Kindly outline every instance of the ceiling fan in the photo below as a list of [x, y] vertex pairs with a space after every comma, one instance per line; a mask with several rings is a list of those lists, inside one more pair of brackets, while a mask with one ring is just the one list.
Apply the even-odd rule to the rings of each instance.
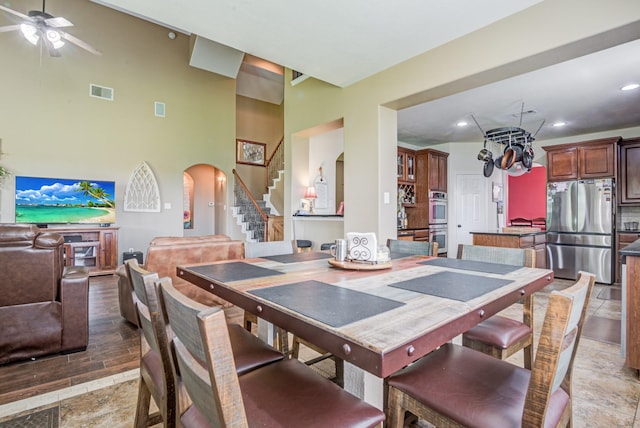
[[65, 44], [65, 40], [74, 44], [96, 55], [101, 55], [101, 52], [97, 50], [87, 43], [59, 29], [61, 28], [70, 27], [74, 25], [64, 17], [55, 17], [45, 12], [45, 0], [42, 1], [42, 11], [35, 10], [29, 11], [27, 15], [1, 5], [0, 10], [8, 13], [23, 20], [20, 24], [0, 27], [0, 32], [7, 32], [20, 30], [25, 38], [30, 42], [35, 45], [41, 40], [47, 48], [50, 56], [57, 57], [61, 56], [59, 49]]

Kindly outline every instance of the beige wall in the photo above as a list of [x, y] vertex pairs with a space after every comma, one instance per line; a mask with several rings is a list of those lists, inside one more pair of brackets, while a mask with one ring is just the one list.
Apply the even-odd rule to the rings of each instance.
[[[236, 134], [238, 138], [267, 144], [266, 149], [266, 157], [269, 158], [283, 137], [284, 119], [284, 109], [283, 104], [277, 105], [237, 95], [236, 108]], [[255, 198], [260, 199], [265, 191], [266, 177], [266, 168], [252, 165], [237, 164], [236, 170]]]
[[[230, 177], [235, 163], [235, 81], [218, 75], [188, 66], [189, 55], [188, 38], [180, 34], [174, 41], [168, 38], [166, 29], [84, 0], [67, 0], [46, 5], [49, 12], [64, 16], [76, 24], [69, 32], [103, 51], [103, 56], [94, 56], [72, 45], [63, 47], [61, 58], [52, 58], [27, 42], [16, 32], [0, 33], [0, 137], [4, 154], [0, 162], [15, 175], [116, 180], [117, 225], [120, 229], [120, 252], [131, 247], [144, 251], [151, 238], [160, 235], [182, 235], [182, 173], [188, 166], [204, 163], [217, 167]], [[144, 160], [154, 171], [160, 189], [162, 209], [161, 213], [131, 213], [122, 211], [124, 193], [130, 173]], [[10, 178], [0, 186], [0, 222], [14, 222], [13, 182]], [[114, 102], [89, 97], [90, 82], [114, 88]], [[13, 2], [13, 7], [28, 10], [41, 8], [40, 1]], [[153, 101], [166, 102], [166, 118], [154, 117]], [[228, 192], [227, 203], [232, 202], [232, 194]]]
[[[216, 166], [231, 179], [235, 161], [236, 115], [235, 81], [189, 66], [188, 39], [182, 35], [170, 41], [166, 29], [83, 0], [68, 0], [49, 6], [49, 12], [66, 17], [77, 25], [70, 32], [104, 51], [99, 58], [72, 46], [65, 47], [62, 58], [51, 58], [23, 40], [17, 32], [0, 34], [1, 69], [0, 80], [0, 134], [4, 154], [0, 162], [15, 174], [116, 180], [120, 249], [132, 247], [143, 250], [154, 235], [182, 235], [182, 172], [189, 166], [202, 163]], [[640, 2], [620, 0], [605, 2], [570, 0], [547, 0], [521, 13], [396, 66], [344, 89], [310, 79], [294, 87], [289, 85], [290, 73], [286, 73], [283, 115], [287, 170], [285, 193], [285, 212], [291, 213], [297, 203], [291, 192], [301, 179], [292, 168], [294, 159], [303, 154], [291, 152], [293, 143], [308, 140], [307, 129], [343, 120], [345, 148], [345, 201], [350, 208], [345, 215], [345, 230], [372, 230], [382, 239], [395, 235], [395, 204], [381, 204], [385, 192], [395, 193], [396, 109], [434, 99], [614, 45], [639, 36]], [[121, 211], [123, 194], [131, 171], [143, 160], [151, 166], [158, 180], [163, 207], [161, 213], [126, 213]], [[9, 179], [0, 188], [0, 221], [13, 222], [13, 183]], [[115, 88], [115, 101], [109, 102], [88, 97], [89, 82]], [[153, 101], [166, 102], [166, 119], [153, 117]], [[41, 8], [38, 0], [26, 0], [12, 5], [27, 10]], [[259, 141], [263, 137], [243, 129], [241, 137]], [[280, 135], [269, 135], [267, 143], [277, 143]], [[232, 203], [233, 197], [229, 184], [225, 202]], [[291, 221], [285, 220], [286, 232], [291, 238]], [[226, 210], [229, 225], [232, 210]], [[635, 28], [623, 27], [635, 21]]]
[[[548, 0], [518, 14], [407, 61], [343, 89], [310, 79], [293, 87], [285, 83], [285, 141], [289, 160], [298, 135], [307, 129], [340, 118], [344, 119], [345, 159], [345, 202], [351, 209], [345, 211], [345, 232], [356, 230], [375, 231], [382, 240], [395, 235], [395, 205], [380, 203], [386, 191], [395, 192], [395, 149], [397, 145], [395, 110], [442, 97], [596, 51], [637, 38], [640, 15], [640, 2], [623, 1], [601, 2], [570, 0]], [[291, 194], [295, 184], [291, 183], [286, 203], [297, 203]]]

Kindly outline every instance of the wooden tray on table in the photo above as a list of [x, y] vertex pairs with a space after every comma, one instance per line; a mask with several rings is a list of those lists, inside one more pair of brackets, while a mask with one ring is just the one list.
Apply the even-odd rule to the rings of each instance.
[[352, 261], [340, 261], [333, 259], [329, 259], [328, 261], [331, 266], [342, 269], [349, 270], [377, 270], [388, 269], [392, 267], [392, 262], [390, 261], [383, 263], [356, 262]]

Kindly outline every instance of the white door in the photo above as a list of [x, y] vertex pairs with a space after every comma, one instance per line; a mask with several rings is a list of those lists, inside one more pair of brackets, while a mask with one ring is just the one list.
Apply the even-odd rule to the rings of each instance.
[[491, 196], [488, 191], [490, 182], [483, 175], [475, 174], [457, 174], [456, 179], [456, 217], [453, 223], [456, 231], [456, 241], [453, 246], [449, 246], [449, 252], [455, 257], [458, 244], [472, 244], [472, 236], [469, 232], [487, 232], [487, 218]]

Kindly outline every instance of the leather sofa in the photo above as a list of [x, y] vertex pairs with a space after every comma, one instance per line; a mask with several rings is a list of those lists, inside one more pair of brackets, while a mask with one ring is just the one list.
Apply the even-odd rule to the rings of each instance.
[[0, 224], [0, 364], [56, 353], [84, 350], [88, 343], [88, 306], [89, 278], [87, 269], [83, 267], [64, 267], [64, 239], [60, 234], [43, 231], [33, 225], [9, 224]]
[[[232, 240], [227, 235], [207, 235], [194, 237], [157, 237], [151, 241], [147, 251], [144, 268], [151, 272], [157, 272], [160, 277], [171, 277], [174, 286], [183, 294], [190, 298], [208, 306], [222, 305], [224, 307], [229, 307], [230, 303], [176, 276], [176, 266], [181, 265], [212, 262], [222, 260], [244, 258], [244, 241]], [[121, 316], [133, 324], [138, 326], [136, 313], [132, 297], [132, 287], [123, 264], [115, 271], [119, 277], [118, 282], [119, 304]]]

